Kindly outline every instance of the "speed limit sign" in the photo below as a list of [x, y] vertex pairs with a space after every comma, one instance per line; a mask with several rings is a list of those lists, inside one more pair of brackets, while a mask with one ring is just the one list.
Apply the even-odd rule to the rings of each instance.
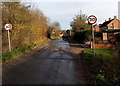
[[8, 31], [12, 29], [12, 24], [8, 23], [7, 22], [4, 26], [4, 29]]
[[89, 24], [94, 24], [98, 21], [97, 20], [96, 16], [92, 15], [87, 18], [89, 19], [87, 19]]
[[94, 56], [94, 41], [95, 43], [94, 38], [94, 32], [93, 23], [94, 25], [97, 21], [97, 20], [96, 16], [92, 15], [90, 15], [87, 20], [90, 25], [91, 23], [92, 35], [92, 44], [91, 42], [92, 45], [91, 46], [93, 54]]
[[7, 30], [8, 34], [8, 38], [9, 46], [9, 50], [11, 53], [11, 47], [10, 36], [10, 32], [9, 32], [12, 28], [12, 24], [8, 23], [7, 22], [4, 26], [4, 29]]

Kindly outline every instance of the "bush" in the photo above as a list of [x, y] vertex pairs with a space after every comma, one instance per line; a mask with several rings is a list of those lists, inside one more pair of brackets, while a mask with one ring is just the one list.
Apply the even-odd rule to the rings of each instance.
[[73, 38], [77, 41], [81, 43], [86, 43], [84, 42], [90, 41], [91, 37], [91, 30], [84, 30], [86, 31], [76, 32], [73, 36]]
[[118, 35], [118, 40], [120, 43], [120, 32]]
[[[7, 23], [11, 23], [13, 27], [14, 28], [10, 31], [11, 39], [11, 45], [12, 49], [17, 49], [15, 48], [21, 46], [26, 45], [30, 45], [31, 43], [35, 43], [41, 41], [41, 39], [47, 38], [47, 31], [49, 26], [48, 17], [46, 17], [42, 11], [36, 8], [36, 9], [31, 8], [31, 5], [26, 5], [22, 4], [21, 1], [22, 0], [19, 0], [20, 2], [7, 2], [3, 2], [1, 6], [2, 8], [2, 26], [4, 27], [4, 24]], [[5, 31], [3, 27], [2, 30], [2, 42], [3, 40], [2, 47], [2, 51], [4, 52], [8, 51], [8, 47], [7, 46], [9, 45], [5, 45], [8, 43], [7, 36], [7, 31]], [[21, 51], [24, 51], [24, 49], [21, 49]], [[32, 47], [27, 47], [30, 48]], [[9, 14], [9, 18], [8, 16]]]
[[102, 39], [102, 33], [100, 32], [95, 32], [95, 37], [101, 37]]

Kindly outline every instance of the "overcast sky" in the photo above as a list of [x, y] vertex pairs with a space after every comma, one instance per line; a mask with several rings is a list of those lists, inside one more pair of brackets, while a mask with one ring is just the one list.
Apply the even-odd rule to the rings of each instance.
[[81, 9], [82, 11], [82, 13], [87, 15], [87, 16], [91, 15], [95, 15], [98, 19], [97, 24], [103, 23], [106, 20], [110, 17], [113, 18], [114, 16], [118, 16], [118, 1], [120, 0], [102, 0], [104, 1], [100, 0], [80, 0], [82, 1], [76, 0], [68, 0], [70, 1], [66, 0], [62, 1], [49, 0], [49, 3], [48, 0], [43, 0], [45, 1], [39, 1], [33, 2], [35, 1], [31, 2], [35, 4], [33, 5], [38, 8], [48, 17], [50, 17], [50, 18], [52, 22], [54, 21], [58, 21], [60, 23], [61, 27], [61, 29], [70, 29], [70, 26], [69, 25], [75, 15], [79, 14]]

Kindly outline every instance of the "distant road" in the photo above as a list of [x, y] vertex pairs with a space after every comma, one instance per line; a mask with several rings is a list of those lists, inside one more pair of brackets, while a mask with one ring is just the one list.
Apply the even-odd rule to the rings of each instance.
[[[79, 81], [79, 84], [86, 84], [86, 82], [82, 73], [83, 71], [81, 66], [80, 65], [81, 71], [80, 69], [81, 73], [78, 73], [76, 68], [76, 64], [74, 58], [74, 57], [69, 54], [71, 52], [70, 49], [71, 48], [67, 42], [61, 39], [56, 39], [58, 40], [54, 40], [48, 44], [46, 44], [35, 49], [23, 56], [22, 56], [19, 58], [10, 63], [3, 66], [3, 84], [78, 84]], [[78, 77], [79, 74], [79, 79]]]

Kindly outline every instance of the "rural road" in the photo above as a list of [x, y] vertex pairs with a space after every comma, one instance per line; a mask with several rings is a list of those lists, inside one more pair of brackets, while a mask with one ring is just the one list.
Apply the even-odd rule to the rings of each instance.
[[[69, 45], [69, 43], [61, 39], [56, 39], [47, 44], [44, 44], [44, 45], [37, 48], [29, 52], [15, 60], [7, 64], [3, 65], [2, 70], [3, 75], [2, 80], [3, 84], [86, 84], [86, 81], [84, 77], [84, 72], [81, 65], [79, 65], [79, 67], [80, 71], [76, 70], [78, 69], [76, 65], [77, 65], [74, 59], [75, 58], [74, 55], [72, 55], [77, 53], [75, 52], [79, 51], [79, 48], [73, 46], [73, 47]], [[74, 53], [72, 54], [70, 53]]]

